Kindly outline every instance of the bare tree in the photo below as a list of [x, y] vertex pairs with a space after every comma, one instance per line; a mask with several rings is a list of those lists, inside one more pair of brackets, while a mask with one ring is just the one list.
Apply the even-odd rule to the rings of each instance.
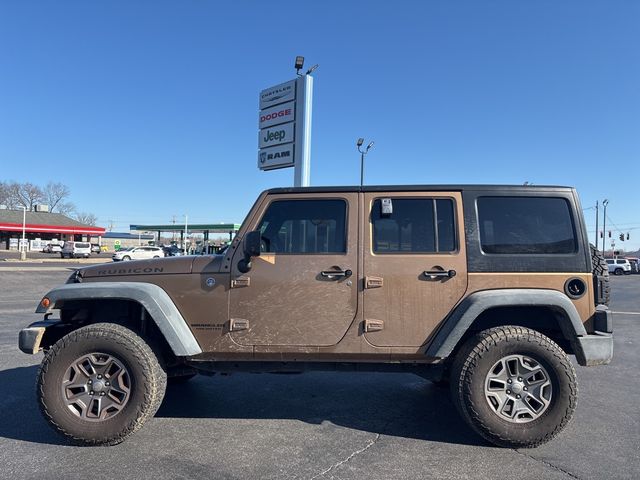
[[8, 183], [1, 181], [0, 184], [0, 205], [4, 205], [8, 207], [9, 201], [9, 190]]
[[85, 212], [77, 212], [76, 215], [76, 219], [81, 223], [91, 226], [95, 226], [97, 222], [97, 217], [93, 214]]
[[25, 206], [27, 210], [32, 211], [35, 205], [43, 201], [43, 192], [41, 188], [29, 182], [21, 183], [13, 182], [9, 184], [9, 190], [10, 194], [14, 199], [18, 207]]
[[68, 214], [73, 212], [75, 208], [73, 204], [67, 201], [71, 193], [69, 187], [64, 184], [57, 182], [50, 182], [44, 187], [43, 192], [44, 202], [48, 204], [50, 213], [56, 211], [63, 214]]

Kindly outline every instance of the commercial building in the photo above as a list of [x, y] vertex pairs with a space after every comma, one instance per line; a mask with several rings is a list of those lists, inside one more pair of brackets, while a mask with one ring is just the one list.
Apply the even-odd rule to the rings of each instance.
[[104, 228], [84, 224], [59, 213], [54, 213], [43, 211], [28, 211], [23, 215], [23, 210], [0, 209], [0, 250], [17, 250], [23, 235], [23, 231], [29, 250], [41, 250], [45, 244], [52, 240], [63, 241], [89, 241], [98, 244], [105, 232]]

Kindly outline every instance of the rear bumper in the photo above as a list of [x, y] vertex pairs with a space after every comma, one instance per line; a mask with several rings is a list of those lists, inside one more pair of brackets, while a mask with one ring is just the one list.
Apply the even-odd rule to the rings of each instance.
[[611, 311], [606, 307], [601, 305], [597, 307], [596, 313], [594, 317], [594, 325], [595, 329], [594, 333], [584, 336], [576, 337], [575, 350], [576, 358], [579, 364], [583, 366], [588, 366], [605, 365], [610, 363], [613, 357], [613, 320]]

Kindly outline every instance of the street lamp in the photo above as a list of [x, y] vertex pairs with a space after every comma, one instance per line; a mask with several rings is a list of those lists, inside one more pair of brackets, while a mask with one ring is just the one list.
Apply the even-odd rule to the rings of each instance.
[[361, 159], [360, 180], [360, 184], [361, 188], [363, 186], [364, 166], [364, 158], [370, 149], [374, 144], [373, 140], [368, 144], [364, 151], [361, 148], [364, 143], [364, 138], [358, 138], [357, 142], [357, 146], [358, 150], [361, 154]]
[[603, 215], [603, 248], [602, 253], [603, 251], [603, 256], [606, 256], [605, 252], [606, 246], [605, 244], [606, 240], [606, 211], [609, 201], [610, 200], [607, 199], [603, 200], [603, 206], [604, 210]]

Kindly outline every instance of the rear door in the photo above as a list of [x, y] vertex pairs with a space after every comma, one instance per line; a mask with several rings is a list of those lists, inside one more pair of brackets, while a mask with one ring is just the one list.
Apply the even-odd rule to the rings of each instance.
[[265, 198], [248, 230], [260, 230], [262, 235], [261, 256], [253, 258], [251, 271], [243, 274], [236, 267], [242, 256], [241, 248], [237, 249], [232, 260], [232, 278], [229, 309], [230, 313], [231, 334], [235, 342], [245, 345], [292, 345], [329, 346], [338, 343], [354, 320], [357, 307], [357, 228], [358, 222], [357, 193], [333, 193], [328, 199], [326, 194], [293, 195], [272, 195]]
[[430, 336], [464, 294], [467, 287], [467, 275], [461, 194], [457, 192], [398, 192], [380, 193], [365, 193], [365, 211], [369, 211], [369, 221], [365, 223], [364, 254], [364, 301], [365, 337], [372, 345], [417, 347], [426, 343]]

